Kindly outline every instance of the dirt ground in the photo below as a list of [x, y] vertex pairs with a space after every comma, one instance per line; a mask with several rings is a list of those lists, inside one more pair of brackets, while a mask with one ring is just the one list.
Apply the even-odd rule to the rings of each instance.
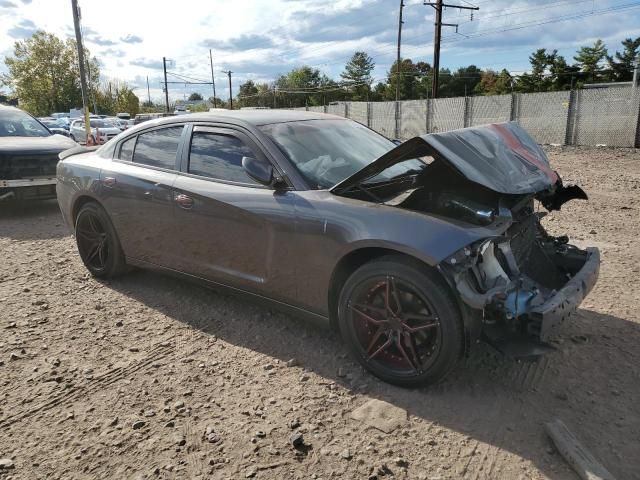
[[[550, 148], [550, 158], [567, 183], [577, 182], [590, 194], [590, 202], [574, 201], [544, 220], [553, 234], [568, 233], [580, 246], [597, 245], [604, 255], [599, 283], [576, 316], [562, 326], [553, 341], [558, 350], [535, 363], [521, 363], [501, 357], [482, 344], [442, 384], [423, 390], [404, 390], [384, 384], [360, 369], [348, 356], [337, 335], [288, 316], [169, 277], [138, 270], [117, 281], [101, 283], [88, 276], [54, 201], [10, 209], [0, 204], [0, 460], [0, 479], [204, 478], [487, 479], [578, 479], [544, 434], [544, 422], [559, 417], [618, 479], [640, 479], [640, 150]], [[393, 415], [400, 425], [388, 434], [351, 418], [351, 412], [372, 399], [386, 401], [382, 415]], [[300, 431], [305, 443], [298, 451], [289, 445], [290, 434]]]

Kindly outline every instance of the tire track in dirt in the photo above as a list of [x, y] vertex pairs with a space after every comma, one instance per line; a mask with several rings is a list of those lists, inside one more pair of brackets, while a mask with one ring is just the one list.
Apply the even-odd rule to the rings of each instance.
[[88, 392], [104, 388], [140, 370], [150, 366], [154, 363], [167, 357], [173, 350], [169, 342], [163, 341], [155, 344], [150, 350], [146, 357], [140, 361], [131, 363], [127, 366], [114, 368], [100, 375], [96, 376], [86, 384], [80, 387], [71, 388], [51, 398], [47, 401], [33, 407], [0, 420], [0, 429], [7, 428], [14, 424], [41, 412], [54, 408], [63, 403], [80, 399], [82, 396], [86, 396]]

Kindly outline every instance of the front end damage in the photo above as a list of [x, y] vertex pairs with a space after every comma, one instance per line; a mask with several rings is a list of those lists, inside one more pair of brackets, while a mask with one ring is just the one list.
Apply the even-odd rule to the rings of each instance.
[[443, 261], [439, 267], [455, 288], [461, 300], [482, 324], [475, 330], [483, 339], [504, 353], [518, 357], [527, 357], [547, 352], [550, 347], [544, 343], [556, 326], [571, 316], [596, 283], [599, 271], [600, 257], [598, 249], [594, 248], [581, 249], [571, 244], [566, 236], [550, 236], [541, 225], [539, 214], [531, 213], [525, 217], [512, 223], [504, 235], [475, 243]]
[[[560, 210], [565, 203], [575, 199], [588, 199], [580, 186], [566, 185], [551, 167], [543, 150], [516, 122], [507, 122], [417, 137], [403, 143], [333, 188], [333, 193], [364, 199], [371, 198], [384, 204], [436, 217], [470, 230], [488, 232], [466, 247], [439, 260], [438, 268], [459, 298], [469, 342], [482, 338], [506, 354], [523, 357], [544, 353], [551, 348], [544, 340], [556, 325], [569, 318], [596, 283], [600, 264], [599, 251], [595, 248], [581, 249], [570, 243], [568, 237], [549, 235], [540, 223], [549, 211]], [[384, 182], [375, 182], [376, 175], [393, 166], [412, 159], [419, 159], [427, 164], [414, 174]]]

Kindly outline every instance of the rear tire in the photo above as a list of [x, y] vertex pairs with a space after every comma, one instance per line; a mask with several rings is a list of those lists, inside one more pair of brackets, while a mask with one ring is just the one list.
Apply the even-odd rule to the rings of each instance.
[[122, 274], [126, 271], [126, 261], [115, 230], [105, 210], [97, 202], [87, 202], [80, 210], [76, 218], [75, 227], [75, 234], [78, 250], [83, 263], [93, 276], [104, 279], [113, 278]]
[[344, 341], [353, 355], [363, 367], [382, 380], [403, 387], [418, 387], [438, 382], [454, 369], [463, 352], [463, 324], [459, 310], [449, 289], [437, 273], [411, 259], [401, 256], [387, 256], [369, 262], [359, 268], [348, 278], [341, 292], [338, 306], [339, 326]]

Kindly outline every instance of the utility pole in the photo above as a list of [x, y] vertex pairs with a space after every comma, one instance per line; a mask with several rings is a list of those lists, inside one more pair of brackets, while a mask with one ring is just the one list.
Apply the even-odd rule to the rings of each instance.
[[443, 7], [456, 8], [462, 10], [479, 10], [480, 7], [445, 4], [442, 0], [438, 0], [434, 3], [424, 1], [424, 5], [428, 5], [435, 9], [435, 22], [433, 66], [432, 98], [437, 98], [438, 94], [440, 53], [441, 35], [441, 30], [442, 26], [447, 26], [456, 27], [456, 32], [459, 25], [455, 24], [442, 23]]
[[166, 112], [169, 113], [169, 100], [168, 91], [167, 76], [166, 63], [166, 59], [167, 58], [163, 57], [164, 81], [165, 100], [166, 102]]
[[150, 108], [151, 104], [150, 91], [149, 85], [148, 76], [146, 76], [146, 80], [148, 93], [148, 105]]
[[634, 94], [637, 92], [638, 86], [638, 82], [640, 74], [640, 54], [638, 54], [634, 62], [634, 67], [632, 83], [632, 91]]
[[[98, 111], [96, 100], [95, 91], [93, 95], [92, 96], [89, 88], [88, 91], [88, 96], [93, 98], [88, 99], [91, 100], [93, 104], [94, 113], [96, 116], [99, 112]], [[87, 74], [90, 81], [91, 78], [91, 73], [90, 64], [88, 60], [87, 63]]]
[[211, 49], [209, 50], [210, 56], [210, 60], [211, 74], [213, 90], [213, 100], [214, 108], [217, 108], [216, 91], [215, 87], [214, 72], [212, 58], [212, 53]]
[[233, 72], [229, 70], [230, 71], [223, 71], [224, 74], [225, 72], [228, 76], [229, 88], [229, 109], [231, 110], [233, 109], [232, 90], [232, 84], [231, 75]]
[[401, 34], [403, 22], [403, 14], [404, 0], [400, 0], [399, 15], [398, 29], [397, 52], [397, 67], [396, 90], [396, 101], [399, 101], [400, 84], [401, 66]]
[[73, 15], [74, 27], [78, 52], [78, 61], [80, 77], [84, 119], [86, 138], [87, 142], [91, 135], [91, 129], [89, 117], [88, 102], [88, 92], [85, 71], [85, 66], [84, 53], [81, 33], [80, 28], [80, 11], [78, 5], [77, 0], [71, 0]]

